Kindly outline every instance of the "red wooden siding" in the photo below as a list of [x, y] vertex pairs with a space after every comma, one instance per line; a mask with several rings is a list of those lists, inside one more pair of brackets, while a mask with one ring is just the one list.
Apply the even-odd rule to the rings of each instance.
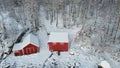
[[58, 42], [54, 43], [50, 42], [48, 43], [49, 47], [49, 50], [52, 51], [68, 51], [68, 43], [62, 43]]
[[32, 44], [28, 44], [27, 46], [23, 48], [24, 52], [24, 54], [38, 53], [37, 52], [39, 51], [38, 47]]
[[19, 51], [15, 51], [14, 54], [15, 56], [19, 56], [23, 55], [23, 54], [22, 50], [17, 50]]
[[27, 46], [20, 50], [16, 51], [14, 51], [14, 55], [17, 56], [23, 55], [26, 54], [30, 54], [39, 52], [39, 47], [36, 46], [32, 44], [28, 44]]

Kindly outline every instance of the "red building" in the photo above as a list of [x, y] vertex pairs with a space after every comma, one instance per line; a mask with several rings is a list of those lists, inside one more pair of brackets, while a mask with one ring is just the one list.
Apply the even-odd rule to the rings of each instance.
[[49, 46], [49, 50], [52, 51], [68, 51], [68, 33], [64, 32], [51, 32], [49, 36], [48, 44]]
[[24, 38], [22, 43], [16, 44], [14, 45], [13, 50], [14, 55], [17, 56], [29, 54], [35, 53], [39, 52], [39, 42], [37, 37], [32, 34], [27, 35], [25, 38]]

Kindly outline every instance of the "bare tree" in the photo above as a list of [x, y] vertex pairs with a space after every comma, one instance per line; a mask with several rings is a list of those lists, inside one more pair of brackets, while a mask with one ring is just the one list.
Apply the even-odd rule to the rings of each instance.
[[8, 37], [7, 34], [7, 30], [5, 26], [4, 19], [5, 21], [4, 15], [3, 17], [2, 13], [0, 13], [1, 19], [2, 17], [1, 24], [1, 29], [3, 33], [3, 39], [6, 39]]
[[67, 27], [66, 16], [67, 18], [66, 13], [66, 0], [63, 0], [62, 9], [63, 22], [63, 26], [66, 28]]

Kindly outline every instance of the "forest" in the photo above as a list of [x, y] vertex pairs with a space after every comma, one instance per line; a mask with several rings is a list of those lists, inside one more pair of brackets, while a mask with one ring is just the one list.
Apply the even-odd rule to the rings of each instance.
[[78, 30], [74, 37], [71, 40], [71, 45], [77, 44], [83, 47], [87, 47], [91, 49], [95, 49], [91, 51], [102, 53], [105, 52], [106, 52], [112, 55], [112, 59], [120, 63], [120, 0], [0, 0], [0, 62], [8, 55], [11, 53], [11, 48], [21, 34], [26, 31], [34, 33], [38, 31], [45, 30], [47, 33], [51, 32], [47, 29], [49, 29], [48, 24], [51, 26], [57, 28], [55, 29], [60, 29], [67, 30], [71, 29], [75, 30], [77, 28]]

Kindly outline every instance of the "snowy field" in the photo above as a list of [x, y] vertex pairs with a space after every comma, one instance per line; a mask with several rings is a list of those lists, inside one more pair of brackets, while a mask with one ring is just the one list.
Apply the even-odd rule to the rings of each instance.
[[[82, 42], [80, 41], [76, 43], [74, 41], [79, 31], [81, 31], [82, 27], [80, 24], [78, 28], [76, 25], [69, 28], [64, 28], [63, 26], [63, 22], [62, 17], [59, 13], [58, 19], [59, 19], [58, 25], [56, 28], [56, 20], [53, 21], [51, 25], [50, 22], [50, 20], [46, 20], [45, 15], [46, 17], [46, 14], [43, 7], [41, 7], [40, 10], [40, 16], [42, 28], [41, 28], [35, 33], [39, 40], [40, 44], [40, 51], [38, 53], [27, 55], [18, 56], [14, 56], [13, 53], [12, 53], [0, 63], [0, 68], [34, 68], [98, 68], [98, 65], [100, 62], [105, 60], [106, 61], [110, 64], [111, 68], [119, 68], [120, 62], [120, 61], [119, 57], [116, 57], [117, 54], [120, 53], [120, 45], [113, 46], [115, 45], [103, 47], [99, 46], [99, 48], [96, 44], [96, 47], [89, 44], [90, 41], [96, 42], [100, 40], [95, 36], [100, 35], [102, 35], [96, 33], [96, 35], [94, 34], [90, 37], [95, 38], [97, 38], [96, 39], [88, 41]], [[57, 52], [51, 52], [50, 53], [49, 48], [47, 43], [49, 38], [47, 34], [48, 33], [51, 32], [68, 32], [69, 36], [69, 51], [67, 52], [61, 52], [61, 55], [59, 56], [58, 57]], [[14, 29], [15, 24], [17, 24], [16, 29], [18, 25], [18, 31], [23, 29], [23, 27], [15, 21], [14, 20], [15, 19], [8, 19], [10, 18], [6, 16], [6, 20], [5, 20], [8, 30], [9, 28]], [[102, 19], [99, 19], [99, 16], [98, 18], [98, 23], [96, 27], [102, 27], [101, 22]], [[85, 22], [90, 23], [85, 26], [87, 26], [91, 24], [93, 25], [93, 21], [92, 19]], [[14, 24], [12, 28], [9, 26], [12, 24], [13, 24], [13, 20], [14, 22]], [[26, 25], [29, 27], [32, 25], [30, 24]], [[85, 46], [81, 45], [85, 43]], [[94, 49], [98, 47], [98, 50]], [[93, 28], [90, 26], [93, 30], [94, 28], [93, 26]], [[6, 43], [6, 41], [2, 41], [5, 43]], [[115, 51], [117, 52], [112, 52]], [[99, 31], [97, 32], [99, 33]], [[87, 31], [87, 28], [86, 29]], [[86, 43], [87, 42], [89, 43]], [[7, 46], [6, 47], [7, 49]], [[112, 50], [114, 51], [111, 51]], [[111, 52], [113, 53], [110, 53]]]
[[[31, 68], [75, 68], [73, 67], [78, 68], [97, 68], [97, 65], [101, 62], [99, 61], [105, 60], [109, 62], [111, 66], [111, 68], [118, 68], [120, 64], [120, 63], [117, 62], [111, 59], [111, 56], [107, 53], [99, 53], [92, 51], [93, 50], [87, 47], [82, 47], [74, 43], [71, 44], [75, 44], [69, 47], [69, 51], [67, 52], [61, 52], [61, 55], [59, 56], [58, 57], [57, 52], [53, 52], [53, 54], [50, 58], [48, 57], [52, 54], [51, 53], [48, 48], [47, 41], [48, 41], [48, 37], [46, 31], [42, 30], [41, 30], [37, 32], [37, 36], [39, 37], [40, 43], [40, 52], [39, 52], [35, 54], [25, 55], [21, 56], [17, 56], [17, 57], [13, 55], [13, 53], [9, 55], [6, 59], [1, 62], [0, 67], [1, 68], [3, 68], [8, 65], [11, 65], [10, 68], [28, 68], [26, 67]], [[72, 32], [72, 28], [71, 31], [67, 30], [69, 31], [69, 35], [71, 36], [70, 38], [74, 37], [75, 32]]]

